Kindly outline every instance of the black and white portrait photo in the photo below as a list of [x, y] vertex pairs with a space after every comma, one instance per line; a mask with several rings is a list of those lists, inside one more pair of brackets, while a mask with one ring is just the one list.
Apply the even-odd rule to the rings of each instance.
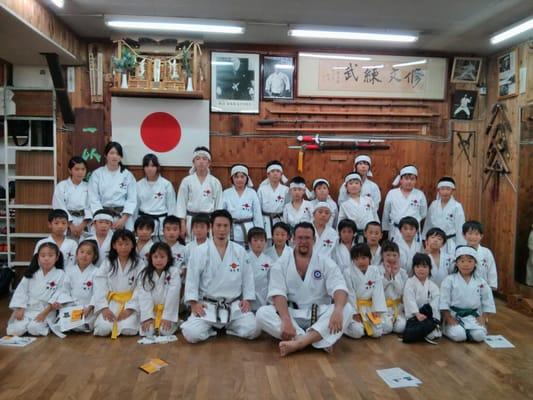
[[477, 97], [477, 91], [458, 90], [454, 93], [453, 98], [451, 112], [451, 119], [471, 120], [473, 119], [474, 113]]
[[517, 69], [517, 52], [515, 48], [514, 50], [502, 55], [498, 59], [498, 94], [500, 99], [517, 95], [518, 94]]
[[467, 57], [456, 57], [455, 56], [452, 71], [451, 83], [476, 83], [478, 82], [481, 70], [482, 60], [481, 58]]
[[266, 56], [263, 59], [263, 99], [292, 99], [294, 91], [293, 85], [294, 79], [294, 60], [292, 57]]
[[212, 68], [212, 92], [211, 111], [216, 112], [257, 113], [259, 110], [259, 55], [255, 54], [239, 53], [229, 53], [213, 52], [211, 64]]

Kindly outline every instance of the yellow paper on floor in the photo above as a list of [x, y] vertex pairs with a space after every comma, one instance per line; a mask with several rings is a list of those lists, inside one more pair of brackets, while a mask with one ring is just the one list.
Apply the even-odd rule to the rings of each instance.
[[149, 374], [152, 374], [159, 371], [161, 368], [165, 367], [169, 364], [162, 360], [157, 358], [153, 358], [148, 362], [144, 364], [139, 367], [140, 369]]

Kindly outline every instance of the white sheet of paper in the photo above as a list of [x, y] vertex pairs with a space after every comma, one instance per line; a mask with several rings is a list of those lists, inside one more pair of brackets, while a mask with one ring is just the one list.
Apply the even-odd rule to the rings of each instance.
[[422, 383], [419, 379], [400, 368], [392, 368], [388, 369], [377, 370], [378, 375], [385, 381], [389, 387], [394, 388], [416, 387]]
[[174, 335], [170, 335], [168, 336], [161, 336], [145, 337], [139, 340], [138, 341], [139, 344], [165, 344], [176, 341], [178, 340], [176, 336]]
[[68, 307], [64, 307], [59, 310], [59, 327], [62, 333], [76, 328], [85, 325], [85, 319], [83, 316], [81, 319], [73, 321], [70, 316], [71, 316], [72, 312], [76, 311], [80, 311], [83, 313], [83, 306], [72, 306]]
[[515, 348], [515, 346], [504, 337], [505, 336], [499, 335], [487, 335], [485, 341], [491, 348]]
[[24, 347], [34, 342], [38, 338], [30, 337], [6, 336], [3, 336], [5, 337], [0, 338], [0, 345], [14, 347]]

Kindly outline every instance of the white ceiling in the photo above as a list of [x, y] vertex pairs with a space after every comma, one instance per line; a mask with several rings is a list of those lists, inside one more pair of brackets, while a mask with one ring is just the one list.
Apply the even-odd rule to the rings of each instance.
[[[352, 48], [407, 48], [415, 50], [484, 55], [494, 53], [500, 49], [533, 37], [532, 31], [497, 47], [491, 46], [489, 42], [490, 35], [533, 14], [533, 0], [322, 0], [179, 0], [65, 0], [65, 8], [61, 10], [51, 6], [52, 10], [80, 36], [90, 38], [105, 38], [115, 34], [105, 26], [103, 16], [107, 14], [221, 19], [242, 21], [246, 23], [245, 35], [216, 36], [212, 35], [203, 38], [208, 42], [223, 42], [325, 46]], [[353, 43], [307, 41], [287, 37], [287, 27], [293, 24], [378, 29], [418, 31], [420, 35], [419, 41], [413, 44], [399, 46]], [[45, 4], [51, 0], [42, 0]]]

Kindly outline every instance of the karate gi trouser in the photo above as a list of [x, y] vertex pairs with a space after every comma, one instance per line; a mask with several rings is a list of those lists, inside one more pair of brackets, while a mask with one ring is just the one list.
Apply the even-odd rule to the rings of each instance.
[[163, 316], [164, 306], [163, 304], [156, 304], [153, 309], [154, 314], [155, 318], [154, 317], [154, 322], [146, 332], [141, 326], [139, 334], [142, 336], [150, 337], [154, 336], [157, 329], [160, 336], [168, 336], [174, 334], [176, 331], [178, 326], [176, 322], [172, 322], [169, 329], [161, 329], [160, 324]]
[[184, 337], [189, 343], [195, 343], [206, 340], [210, 337], [218, 335], [216, 329], [225, 328], [227, 334], [250, 340], [256, 339], [260, 335], [261, 331], [256, 324], [256, 317], [252, 311], [245, 313], [232, 313], [229, 323], [216, 323], [208, 321], [202, 318], [191, 315], [181, 326], [181, 330]]
[[[137, 312], [133, 312], [129, 317], [123, 320], [116, 322], [118, 335], [125, 335], [129, 336], [137, 334], [139, 329], [139, 316]], [[94, 336], [111, 336], [113, 329], [115, 323], [105, 320], [101, 312], [97, 316], [94, 327]], [[117, 318], [120, 313], [122, 306], [119, 302], [111, 300], [108, 307]]]
[[55, 311], [51, 311], [43, 322], [36, 321], [35, 318], [42, 310], [34, 310], [26, 309], [23, 320], [16, 320], [13, 316], [9, 319], [6, 331], [7, 335], [14, 336], [23, 336], [26, 332], [34, 336], [46, 336], [50, 333], [49, 324], [53, 322], [56, 313]]
[[359, 322], [351, 318], [344, 330], [344, 334], [352, 338], [357, 339], [361, 338], [366, 334], [371, 337], [378, 338], [382, 336], [383, 332], [383, 321], [381, 316], [379, 319], [379, 323], [374, 324], [367, 315], [372, 312], [372, 299], [359, 299], [357, 302], [358, 314], [360, 315], [363, 322]]
[[445, 322], [443, 329], [443, 334], [451, 340], [456, 342], [460, 342], [470, 340], [477, 342], [481, 342], [485, 340], [487, 333], [486, 328], [478, 323], [474, 316], [466, 316], [468, 317], [457, 318], [461, 322], [465, 324], [469, 327], [466, 330], [460, 323], [456, 325], [447, 325]]
[[387, 299], [387, 312], [382, 315], [382, 324], [383, 334], [388, 334], [392, 332], [400, 334], [404, 332], [406, 324], [406, 319], [403, 310], [403, 306], [401, 303], [400, 299], [395, 300]]
[[[317, 315], [318, 319], [315, 323], [311, 325], [311, 309], [303, 310], [289, 307], [289, 314], [297, 336], [305, 335], [309, 330], [313, 330], [317, 332], [321, 335], [322, 339], [312, 344], [313, 347], [320, 349], [331, 347], [342, 337], [343, 330], [337, 333], [330, 333], [329, 323], [334, 310], [334, 304], [329, 305], [319, 305]], [[276, 338], [281, 340], [282, 328], [282, 322], [274, 305], [268, 305], [260, 308], [257, 312], [256, 316], [258, 325], [263, 331]], [[343, 329], [346, 327], [353, 314], [353, 308], [347, 303], [343, 310]]]

